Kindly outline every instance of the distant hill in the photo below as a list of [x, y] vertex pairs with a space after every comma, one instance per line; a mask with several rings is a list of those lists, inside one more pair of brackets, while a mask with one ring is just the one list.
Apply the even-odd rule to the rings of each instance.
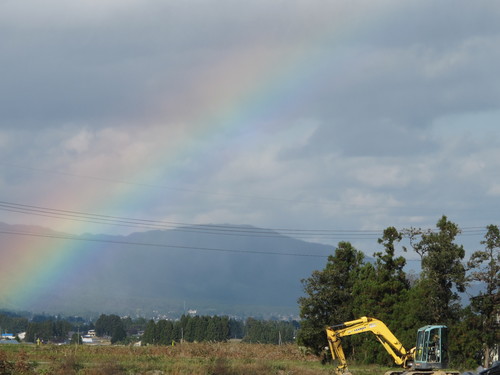
[[[127, 236], [95, 235], [72, 236], [37, 226], [11, 225], [0, 223], [0, 309], [93, 317], [100, 313], [112, 313], [135, 316], [151, 316], [164, 315], [174, 318], [190, 310], [196, 310], [198, 314], [214, 315], [249, 316], [267, 318], [280, 315], [297, 316], [299, 311], [297, 300], [302, 294], [301, 280], [310, 276], [314, 270], [325, 268], [328, 255], [333, 254], [333, 246], [305, 242], [263, 229], [246, 226], [231, 226], [231, 230], [220, 230], [229, 226], [184, 227], [173, 230], [155, 230], [133, 233]], [[476, 295], [485, 288], [481, 285], [473, 284], [468, 287], [469, 294]], [[410, 262], [407, 270], [419, 274], [419, 262]], [[468, 303], [468, 296], [463, 294], [463, 303]], [[366, 261], [373, 262], [372, 258], [366, 256]]]
[[[17, 256], [33, 256], [33, 246], [48, 241], [49, 245], [71, 255], [71, 259], [53, 271], [58, 278], [58, 283], [40, 285], [36, 295], [28, 300], [9, 301], [9, 297], [0, 295], [0, 307], [52, 313], [75, 314], [88, 314], [99, 312], [148, 315], [159, 313], [176, 316], [192, 308], [200, 314], [224, 314], [244, 316], [298, 315], [297, 300], [302, 293], [301, 279], [309, 277], [314, 270], [321, 269], [326, 265], [326, 256], [333, 253], [332, 246], [310, 243], [281, 235], [275, 232], [262, 233], [262, 229], [250, 227], [241, 227], [243, 233], [220, 232], [217, 226], [209, 227], [202, 231], [194, 227], [186, 227], [173, 230], [156, 230], [134, 233], [127, 236], [92, 235], [79, 236], [73, 239], [62, 239], [65, 235], [37, 227], [12, 226], [0, 223], [0, 230], [5, 231], [48, 234], [50, 238], [7, 234], [0, 235], [0, 256], [4, 259], [14, 258], [12, 252], [16, 252]], [[51, 267], [50, 259], [32, 259], [33, 263], [40, 261], [40, 267]], [[27, 278], [26, 288], [34, 287]], [[313, 257], [304, 255], [321, 255], [325, 257]]]

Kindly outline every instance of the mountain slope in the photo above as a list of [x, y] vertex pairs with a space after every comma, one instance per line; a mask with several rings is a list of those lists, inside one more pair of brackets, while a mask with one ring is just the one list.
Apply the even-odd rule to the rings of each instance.
[[[309, 277], [313, 270], [322, 269], [326, 262], [326, 256], [333, 252], [331, 246], [310, 243], [269, 232], [262, 236], [258, 228], [242, 227], [242, 233], [222, 233], [214, 229], [201, 231], [191, 226], [174, 230], [158, 230], [134, 233], [127, 236], [87, 235], [74, 239], [50, 238], [37, 237], [28, 239], [24, 236], [3, 234], [0, 238], [2, 259], [15, 249], [19, 256], [34, 242], [50, 241], [53, 246], [78, 255], [65, 269], [59, 269], [59, 282], [40, 287], [36, 297], [26, 301], [9, 303], [8, 297], [0, 296], [0, 302], [21, 309], [67, 313], [102, 312], [150, 314], [155, 311], [178, 315], [186, 309], [197, 309], [198, 313], [247, 315], [280, 313], [285, 314], [297, 314], [297, 299], [301, 294], [301, 279]], [[18, 226], [1, 225], [1, 230], [24, 231]], [[322, 255], [323, 257], [290, 255]], [[26, 288], [31, 287], [27, 279]], [[53, 237], [55, 232], [48, 231]], [[33, 229], [23, 228], [28, 232]]]

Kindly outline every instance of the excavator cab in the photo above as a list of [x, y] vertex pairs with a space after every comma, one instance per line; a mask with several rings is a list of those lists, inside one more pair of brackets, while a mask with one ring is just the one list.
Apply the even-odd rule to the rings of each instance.
[[422, 327], [418, 330], [414, 362], [414, 368], [422, 370], [439, 369], [445, 369], [448, 365], [448, 327], [441, 325], [430, 325]]

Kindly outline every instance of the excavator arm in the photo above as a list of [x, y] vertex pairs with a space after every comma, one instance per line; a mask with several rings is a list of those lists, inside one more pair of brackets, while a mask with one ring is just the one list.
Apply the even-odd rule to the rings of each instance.
[[414, 349], [407, 351], [400, 342], [383, 322], [374, 318], [362, 317], [360, 319], [349, 321], [337, 326], [327, 327], [326, 330], [330, 350], [333, 358], [339, 361], [337, 369], [337, 374], [348, 374], [346, 358], [341, 343], [341, 337], [348, 336], [368, 332], [373, 333], [386, 350], [393, 358], [396, 364], [400, 365], [405, 368], [410, 367], [412, 362]]

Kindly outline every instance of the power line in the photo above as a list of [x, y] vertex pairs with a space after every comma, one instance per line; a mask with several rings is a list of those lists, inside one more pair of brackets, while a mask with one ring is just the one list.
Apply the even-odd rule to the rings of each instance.
[[191, 224], [187, 223], [167, 221], [162, 221], [105, 215], [77, 211], [63, 210], [51, 208], [0, 201], [0, 210], [39, 216], [69, 220], [111, 225], [155, 229], [168, 229], [172, 230], [196, 232], [211, 234], [255, 236], [262, 237], [280, 237], [284, 235], [299, 237], [338, 237], [355, 236], [361, 239], [367, 237], [376, 238], [380, 232], [375, 230], [371, 231], [367, 230], [313, 230], [281, 228], [264, 229], [260, 228], [228, 225]]
[[[170, 230], [220, 235], [278, 238], [284, 236], [289, 236], [297, 238], [345, 239], [356, 240], [380, 238], [383, 230], [326, 229], [259, 228], [229, 225], [196, 224], [168, 221], [163, 221], [106, 215], [76, 211], [51, 208], [39, 206], [0, 201], [0, 210], [31, 215], [81, 222], [138, 228], [145, 229]], [[463, 227], [460, 235], [467, 236], [485, 235], [487, 228], [479, 227]]]
[[244, 254], [242, 253], [265, 255], [291, 256], [304, 257], [327, 258], [328, 255], [296, 253], [271, 251], [241, 250], [192, 246], [167, 244], [149, 243], [145, 242], [123, 241], [99, 238], [91, 238], [87, 237], [58, 234], [48, 234], [29, 232], [25, 232], [4, 230], [0, 230], [0, 234], [37, 237], [78, 241], [93, 242], [115, 244], [134, 246], [142, 246], [160, 248], [168, 248], [185, 249], [216, 252], [235, 253]]
[[[249, 195], [225, 192], [213, 192], [183, 187], [177, 187], [162, 185], [140, 183], [106, 177], [76, 174], [75, 173], [23, 166], [2, 162], [0, 160], [0, 165], [9, 168], [23, 169], [37, 172], [100, 181], [108, 183], [121, 184], [133, 186], [143, 187], [151, 189], [162, 189], [191, 192], [208, 195], [225, 196], [239, 198], [300, 203], [305, 203], [315, 205], [338, 205], [340, 202], [320, 202], [308, 200], [292, 199]], [[345, 238], [346, 234], [351, 235], [350, 239], [377, 239], [384, 230], [308, 230], [277, 228], [267, 230], [270, 232], [279, 232], [284, 233], [288, 232], [296, 238], [308, 238], [315, 237], [328, 238], [332, 239]], [[484, 235], [486, 232], [486, 228], [470, 227], [471, 228], [463, 227], [459, 236], [467, 236]], [[191, 224], [170, 222], [175, 228], [167, 228], [163, 226], [161, 229], [170, 229], [186, 231], [186, 229], [179, 229], [178, 226], [188, 226], [193, 227], [201, 225], [196, 224]], [[140, 224], [124, 223], [115, 223], [93, 222], [95, 223], [132, 227], [137, 226]], [[144, 223], [139, 226], [145, 228], [152, 228]], [[210, 227], [210, 232], [220, 225], [215, 225]], [[261, 237], [272, 237], [277, 234], [268, 234]], [[227, 235], [242, 235], [240, 234], [231, 233]], [[135, 219], [126, 218], [126, 220], [139, 220]], [[153, 222], [152, 220], [140, 220], [145, 221]], [[92, 222], [87, 219], [86, 222]]]

